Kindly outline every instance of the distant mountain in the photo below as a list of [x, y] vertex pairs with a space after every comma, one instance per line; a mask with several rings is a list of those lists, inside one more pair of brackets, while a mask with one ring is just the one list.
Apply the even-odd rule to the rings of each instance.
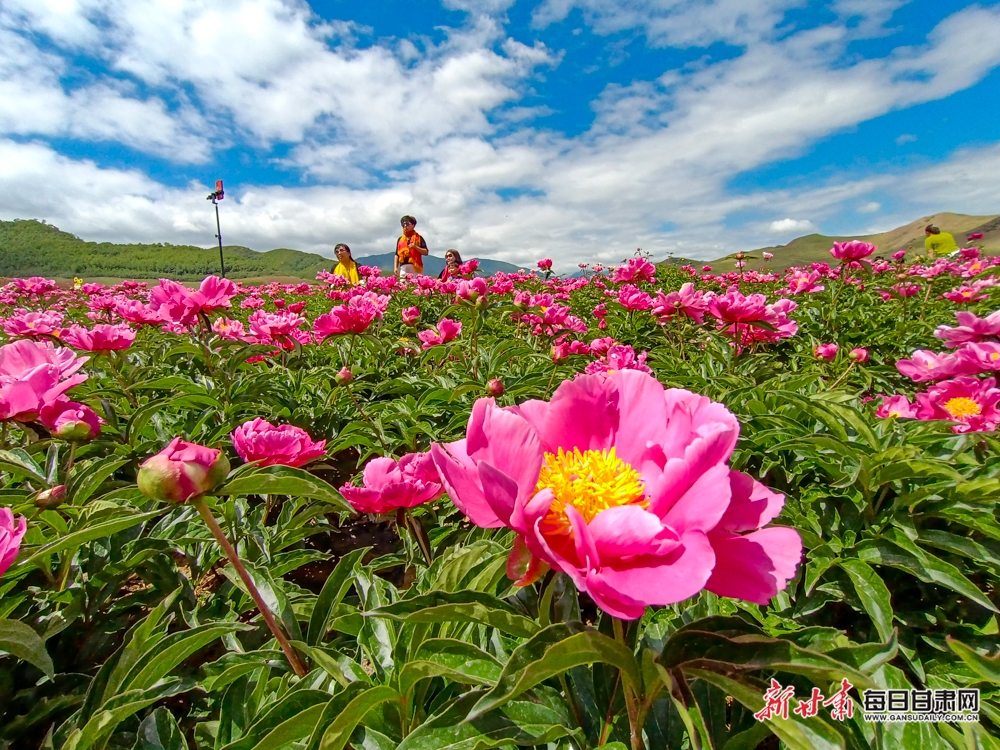
[[[834, 242], [858, 239], [878, 246], [877, 254], [887, 259], [897, 250], [907, 250], [910, 256], [924, 253], [925, 226], [935, 223], [941, 230], [953, 234], [958, 245], [963, 247], [968, 234], [983, 232], [984, 238], [975, 243], [981, 246], [986, 254], [1000, 255], [1000, 215], [988, 216], [973, 216], [951, 213], [939, 213], [921, 218], [908, 224], [886, 232], [870, 235], [840, 236], [836, 237], [813, 234], [798, 238], [783, 246], [766, 247], [748, 251], [748, 268], [757, 269], [768, 268], [772, 270], [818, 262], [834, 262], [829, 252]], [[734, 253], [708, 263], [720, 266], [716, 270], [728, 270], [734, 260]], [[775, 257], [766, 263], [761, 257], [762, 252], [771, 252]]]
[[[0, 221], [0, 278], [40, 276], [59, 279], [69, 279], [75, 276], [86, 279], [103, 278], [153, 279], [163, 277], [184, 281], [197, 280], [220, 271], [218, 248], [157, 243], [147, 244], [120, 244], [87, 242], [54, 226], [35, 220]], [[297, 279], [312, 280], [320, 270], [330, 270], [337, 261], [317, 254], [284, 248], [260, 252], [245, 247], [232, 245], [223, 247], [228, 277], [233, 279], [266, 278], [291, 281]], [[376, 265], [391, 272], [393, 255], [389, 253], [357, 259], [361, 264]], [[515, 271], [518, 267], [499, 261], [480, 259], [481, 267], [486, 275], [500, 270]], [[425, 262], [427, 273], [438, 274], [444, 267], [443, 259], [429, 256]]]
[[[374, 266], [379, 268], [385, 273], [392, 274], [394, 265], [394, 253], [389, 253], [360, 257], [355, 259], [358, 264], [364, 266]], [[511, 273], [517, 271], [520, 267], [506, 262], [488, 259], [476, 258], [480, 264], [480, 273], [484, 275], [491, 275], [500, 271]], [[424, 274], [438, 276], [445, 266], [445, 259], [429, 255], [424, 257]], [[463, 262], [473, 259], [463, 257]]]

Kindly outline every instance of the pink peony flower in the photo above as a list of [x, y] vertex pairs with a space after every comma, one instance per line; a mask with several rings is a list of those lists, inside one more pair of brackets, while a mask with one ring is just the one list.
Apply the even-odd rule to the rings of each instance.
[[337, 306], [331, 309], [329, 313], [317, 317], [314, 323], [313, 331], [319, 342], [332, 335], [353, 334], [360, 334], [367, 330], [373, 321], [382, 318], [389, 301], [389, 297], [368, 292], [350, 298], [346, 305]]
[[899, 250], [892, 254], [892, 258], [897, 261], [902, 261], [906, 254], [906, 250]]
[[140, 467], [137, 479], [138, 488], [145, 495], [153, 499], [179, 504], [209, 492], [221, 483], [229, 473], [230, 467], [229, 461], [222, 451], [187, 442], [177, 436], [159, 453], [146, 460]]
[[665, 294], [661, 291], [657, 293], [656, 301], [651, 311], [654, 316], [658, 318], [660, 323], [665, 323], [677, 314], [683, 315], [692, 319], [699, 325], [703, 323], [705, 313], [709, 310], [704, 291], [696, 290], [692, 282], [686, 282], [678, 290]]
[[970, 234], [967, 237], [967, 241], [971, 242], [983, 239], [984, 235], [981, 231], [976, 233]]
[[947, 353], [939, 354], [926, 350], [915, 350], [909, 359], [897, 360], [896, 365], [897, 370], [905, 376], [916, 382], [941, 380], [962, 374], [970, 374], [969, 363], [967, 359], [955, 353]]
[[762, 252], [762, 258], [766, 261], [772, 260], [774, 256], [772, 253], [768, 252], [764, 251], [766, 252]]
[[969, 342], [975, 343], [1000, 336], [1000, 309], [981, 319], [973, 313], [965, 311], [955, 312], [956, 318], [959, 324], [957, 327], [940, 325], [934, 332], [934, 336], [945, 341], [945, 345], [951, 348], [955, 348]]
[[827, 343], [823, 344], [819, 344], [814, 347], [814, 355], [818, 358], [828, 361], [831, 361], [835, 359], [838, 353], [839, 349], [838, 345], [834, 343]]
[[611, 275], [611, 280], [616, 283], [641, 281], [652, 282], [655, 278], [655, 266], [643, 257], [629, 258], [626, 262], [614, 270]]
[[279, 345], [284, 347], [290, 344], [290, 339], [300, 326], [306, 322], [304, 318], [296, 314], [285, 311], [274, 313], [267, 312], [263, 310], [256, 310], [249, 316], [248, 323], [250, 331], [258, 343]]
[[796, 270], [790, 274], [786, 279], [789, 294], [801, 294], [816, 293], [825, 290], [825, 285], [817, 283], [822, 277], [820, 273], [815, 271], [808, 271]]
[[16, 520], [10, 508], [0, 506], [0, 576], [2, 576], [13, 563], [17, 556], [21, 541], [26, 533], [27, 527], [26, 519], [22, 515]]
[[831, 255], [839, 260], [843, 263], [853, 262], [872, 255], [878, 248], [874, 245], [858, 240], [852, 240], [844, 243], [835, 242], [830, 252]]
[[[606, 612], [626, 619], [640, 618], [646, 606], [682, 602], [705, 588], [718, 594], [760, 603], [768, 602], [794, 574], [802, 554], [801, 538], [792, 528], [762, 528], [779, 514], [785, 498], [726, 465], [736, 445], [739, 423], [723, 405], [681, 389], [666, 390], [651, 376], [627, 369], [606, 376], [583, 375], [561, 384], [549, 402], [533, 401], [502, 410], [489, 398], [475, 403], [464, 439], [445, 445], [433, 444], [431, 452], [449, 496], [475, 524], [485, 528], [510, 527], [520, 535], [508, 566], [511, 573], [530, 571], [519, 583], [528, 583], [547, 566], [564, 572]], [[525, 549], [537, 563], [526, 561]]]
[[482, 298], [485, 299], [487, 294], [487, 284], [485, 279], [481, 278], [476, 278], [471, 280], [463, 280], [458, 283], [456, 292], [457, 298], [471, 303], [475, 303]]
[[139, 301], [118, 296], [115, 300], [115, 313], [122, 319], [130, 323], [141, 325], [156, 325], [165, 322], [159, 313], [155, 312], [146, 305]]
[[313, 442], [306, 431], [293, 425], [284, 425], [276, 426], [259, 417], [239, 425], [232, 434], [233, 445], [238, 455], [246, 462], [256, 462], [261, 466], [281, 465], [295, 467], [300, 467], [324, 455], [326, 441]]
[[56, 436], [67, 441], [84, 442], [90, 440], [101, 432], [101, 419], [89, 406], [60, 398], [43, 406], [39, 412], [39, 421]]
[[227, 317], [219, 317], [212, 322], [212, 331], [224, 340], [237, 341], [244, 340], [246, 333], [244, 325], [242, 321], [231, 319]]
[[876, 410], [875, 415], [881, 418], [888, 418], [892, 417], [901, 418], [916, 418], [916, 406], [910, 403], [906, 396], [902, 395], [895, 395], [891, 396], [884, 396], [881, 404]]
[[419, 332], [417, 336], [422, 343], [422, 348], [426, 350], [438, 345], [444, 344], [453, 340], [459, 336], [462, 330], [462, 323], [444, 317], [439, 323], [436, 329], [431, 329]]
[[113, 350], [124, 350], [130, 348], [134, 343], [136, 332], [126, 324], [111, 325], [107, 324], [96, 324], [90, 329], [78, 325], [74, 325], [64, 331], [60, 337], [63, 342], [75, 348], [100, 354], [106, 354]]
[[47, 336], [58, 336], [61, 331], [64, 317], [62, 313], [50, 310], [42, 311], [33, 311], [17, 310], [14, 315], [3, 321], [3, 330], [9, 336], [13, 337], [36, 338]]
[[149, 291], [149, 308], [165, 322], [170, 322], [187, 327], [196, 321], [200, 314], [209, 315], [219, 309], [231, 307], [231, 298], [237, 294], [238, 290], [232, 281], [214, 276], [209, 276], [202, 281], [198, 290], [191, 290], [179, 283], [168, 279], [160, 279], [159, 285]]
[[651, 374], [651, 370], [645, 363], [648, 353], [642, 351], [638, 356], [631, 345], [615, 344], [610, 346], [604, 356], [600, 359], [587, 365], [584, 371], [588, 374], [609, 373], [616, 371], [629, 369]]
[[437, 470], [429, 453], [413, 453], [403, 456], [398, 462], [390, 457], [377, 458], [368, 462], [363, 473], [363, 487], [345, 485], [339, 489], [341, 493], [354, 509], [361, 513], [381, 514], [389, 513], [401, 508], [410, 508], [435, 500], [444, 493]]
[[967, 366], [962, 373], [971, 375], [1000, 370], [1000, 343], [990, 342], [982, 343], [967, 343], [955, 353]]
[[35, 419], [42, 407], [58, 399], [71, 388], [87, 379], [87, 375], [76, 372], [89, 358], [76, 356], [71, 350], [64, 348], [56, 349], [50, 342], [37, 342], [25, 339], [0, 347], [0, 420], [12, 419], [25, 422]]
[[626, 310], [635, 311], [642, 311], [647, 310], [653, 307], [653, 298], [648, 294], [631, 284], [626, 284], [621, 287], [618, 296], [618, 301]]
[[869, 361], [869, 351], [865, 348], [860, 347], [852, 349], [847, 356], [861, 365]]
[[1000, 414], [997, 410], [997, 405], [1000, 400], [1000, 389], [995, 388], [996, 382], [994, 378], [980, 380], [974, 377], [960, 376], [950, 380], [941, 382], [929, 388], [927, 392], [917, 394], [917, 418], [924, 420], [947, 420], [958, 422], [951, 429], [957, 433], [987, 431], [995, 430], [1000, 422]]
[[612, 337], [602, 337], [594, 340], [590, 342], [590, 353], [595, 356], [602, 357], [607, 354], [607, 353], [612, 346], [618, 342]]
[[412, 306], [401, 310], [401, 317], [404, 324], [408, 326], [414, 326], [419, 322], [421, 315], [420, 309], [416, 306]]
[[537, 262], [537, 267], [542, 270], [547, 272], [551, 271], [553, 263], [551, 259], [542, 259]]

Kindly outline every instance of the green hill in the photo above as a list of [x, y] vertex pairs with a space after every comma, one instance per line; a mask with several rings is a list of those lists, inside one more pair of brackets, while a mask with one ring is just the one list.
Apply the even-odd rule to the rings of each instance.
[[[168, 277], [179, 280], [196, 280], [219, 271], [218, 249], [166, 244], [120, 244], [88, 242], [48, 224], [34, 220], [0, 221], [0, 277], [46, 276], [52, 278], [93, 277], [150, 278]], [[225, 246], [224, 250], [228, 277], [245, 278], [267, 276], [284, 276], [312, 279], [318, 271], [331, 266], [331, 260], [319, 255], [288, 249], [277, 249], [261, 253], [242, 246]]]
[[[157, 244], [120, 244], [87, 242], [54, 226], [35, 220], [0, 221], [0, 278], [40, 276], [66, 280], [75, 276], [86, 279], [153, 279], [164, 277], [182, 281], [196, 281], [220, 271], [217, 247], [204, 248], [185, 245]], [[260, 252], [241, 246], [224, 246], [227, 277], [235, 279], [262, 279], [292, 280], [296, 278], [312, 280], [321, 269], [330, 270], [337, 261], [317, 254], [284, 248]], [[393, 253], [356, 258], [361, 265], [375, 265], [391, 273], [393, 265]], [[500, 271], [517, 271], [517, 266], [500, 261], [479, 258], [483, 273], [488, 275]], [[426, 273], [437, 275], [444, 266], [444, 259], [428, 256], [425, 262]]]
[[[829, 252], [834, 242], [858, 239], [878, 246], [877, 254], [887, 259], [897, 250], [907, 250], [910, 255], [924, 254], [924, 228], [929, 224], [935, 224], [944, 231], [952, 233], [960, 246], [964, 246], [967, 235], [979, 232], [984, 234], [983, 240], [975, 242], [989, 255], [1000, 255], [1000, 215], [988, 216], [973, 216], [950, 213], [939, 213], [918, 219], [910, 223], [887, 232], [870, 235], [841, 236], [837, 237], [813, 234], [798, 238], [783, 246], [764, 247], [749, 251], [748, 269], [778, 269], [818, 262], [835, 262]], [[734, 253], [709, 263], [719, 264], [718, 271], [729, 270], [734, 259]], [[773, 254], [774, 258], [765, 264], [760, 255], [765, 251]]]

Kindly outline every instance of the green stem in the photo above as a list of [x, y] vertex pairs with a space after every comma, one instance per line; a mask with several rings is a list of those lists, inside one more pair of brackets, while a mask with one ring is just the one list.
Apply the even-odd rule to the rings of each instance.
[[296, 674], [300, 677], [304, 677], [308, 671], [284, 634], [279, 627], [275, 619], [245, 567], [206, 503], [204, 497], [198, 497], [193, 502], [215, 538], [222, 548], [227, 558], [237, 572], [262, 615], [267, 626], [278, 642], [282, 650]]
[[857, 363], [857, 360], [853, 360], [849, 366], [835, 382], [830, 386], [830, 390], [835, 389], [844, 379], [854, 367]]
[[[627, 683], [622, 679], [622, 685], [630, 727], [631, 750], [646, 750], [642, 736], [642, 728], [639, 724], [639, 717], [638, 698]], [[624, 624], [618, 617], [612, 618], [615, 639], [631, 652], [631, 647], [628, 643], [625, 636]]]
[[65, 473], [66, 471], [67, 476], [72, 469], [74, 465], [75, 458], [75, 454], [77, 447], [77, 441], [70, 441], [70, 452]]
[[432, 563], [432, 554], [429, 546], [429, 542], [426, 538], [420, 525], [412, 515], [409, 509], [403, 509], [404, 524], [412, 534], [425, 559], [429, 568]]

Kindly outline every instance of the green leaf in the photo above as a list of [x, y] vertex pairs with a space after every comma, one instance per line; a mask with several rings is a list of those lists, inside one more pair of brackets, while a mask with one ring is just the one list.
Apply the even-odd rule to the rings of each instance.
[[889, 640], [893, 633], [893, 612], [890, 592], [881, 578], [868, 564], [858, 559], [851, 558], [839, 561], [839, 566], [847, 573], [853, 584], [856, 592], [866, 611], [871, 618], [880, 637], [884, 641]]
[[31, 455], [21, 448], [16, 448], [11, 450], [0, 450], [0, 469], [19, 475], [27, 475], [35, 479], [42, 484], [46, 484], [46, 474], [42, 467], [35, 461]]
[[947, 637], [947, 642], [952, 651], [975, 673], [984, 679], [1000, 687], [1000, 656], [989, 658], [979, 654], [969, 647], [953, 638]]
[[[790, 713], [790, 719], [776, 717], [765, 722], [789, 750], [845, 750], [845, 743], [842, 736], [824, 720], [817, 716], [804, 720]], [[756, 687], [741, 680], [713, 672], [692, 669], [690, 674], [713, 684], [754, 712], [760, 711], [764, 706], [763, 692]]]
[[31, 664], [50, 677], [54, 677], [54, 667], [52, 661], [47, 652], [43, 641], [31, 627], [19, 621], [4, 619], [0, 619], [0, 651], [4, 651]]
[[671, 636], [657, 661], [668, 670], [679, 668], [686, 672], [693, 669], [714, 671], [726, 674], [732, 674], [739, 671], [776, 670], [808, 677], [816, 683], [827, 684], [848, 676], [856, 686], [874, 687], [874, 683], [864, 674], [844, 663], [801, 647], [788, 640], [753, 634], [728, 637], [717, 633], [684, 629]]
[[925, 582], [932, 583], [948, 588], [968, 598], [993, 612], [1000, 611], [980, 590], [953, 565], [944, 561], [920, 548], [896, 529], [890, 529], [884, 532], [883, 538], [861, 544], [857, 548], [859, 558], [871, 563], [888, 565], [908, 572]]
[[224, 635], [240, 630], [248, 630], [252, 628], [240, 623], [212, 623], [168, 635], [158, 642], [149, 650], [144, 653], [129, 675], [124, 680], [121, 687], [127, 690], [144, 689], [151, 686], [196, 652]]
[[[508, 748], [512, 745], [538, 747], [565, 737], [580, 737], [583, 733], [578, 729], [568, 727], [564, 716], [546, 705], [530, 701], [510, 701], [502, 707], [467, 721], [463, 720], [481, 693], [473, 692], [458, 699], [415, 729], [398, 746], [397, 750], [491, 750], [495, 748]], [[572, 747], [582, 747], [582, 742], [575, 742]]]
[[405, 599], [364, 613], [365, 617], [384, 617], [405, 622], [419, 622], [437, 624], [444, 622], [469, 622], [487, 625], [508, 634], [524, 638], [532, 636], [539, 628], [535, 622], [514, 612], [513, 608], [501, 600], [483, 592], [467, 591], [453, 592], [433, 591], [426, 594]]
[[123, 466], [129, 463], [131, 459], [121, 459], [114, 456], [92, 461], [83, 462], [74, 466], [67, 481], [67, 499], [77, 505], [83, 505], [109, 476]]
[[177, 678], [169, 678], [147, 689], [128, 691], [117, 696], [91, 718], [82, 729], [76, 729], [69, 737], [62, 750], [88, 750], [92, 747], [100, 748], [121, 722], [157, 701], [189, 690], [194, 687], [194, 682]]
[[285, 495], [295, 497], [307, 497], [330, 503], [345, 512], [352, 513], [353, 509], [330, 484], [302, 469], [285, 466], [239, 468], [231, 479], [211, 493], [220, 496], [247, 495]]
[[503, 668], [499, 661], [486, 652], [469, 643], [452, 639], [428, 639], [421, 644], [408, 662], [404, 664], [399, 674], [399, 692], [406, 697], [416, 682], [429, 677], [442, 676], [463, 684], [476, 685], [494, 685], [500, 677]]
[[342, 557], [327, 579], [317, 599], [311, 614], [307, 633], [306, 642], [312, 646], [318, 645], [325, 635], [327, 628], [327, 624], [334, 609], [343, 599], [353, 582], [354, 566], [361, 560], [371, 547], [364, 547], [351, 551]]
[[642, 682], [638, 664], [633, 653], [615, 640], [578, 622], [554, 624], [544, 629], [514, 650], [495, 687], [482, 696], [469, 713], [469, 721], [513, 699], [547, 679], [561, 674], [574, 667], [600, 662], [609, 664], [619, 670], [624, 683], [637, 694], [641, 694]]
[[370, 687], [361, 692], [348, 703], [339, 713], [333, 723], [323, 731], [319, 745], [319, 750], [343, 750], [355, 728], [374, 707], [382, 703], [393, 701], [399, 701], [400, 697], [396, 691], [386, 686]]
[[131, 514], [118, 517], [89, 526], [62, 537], [57, 540], [39, 548], [30, 549], [28, 556], [18, 563], [19, 568], [38, 564], [47, 557], [65, 550], [74, 549], [88, 542], [104, 538], [142, 523], [165, 513], [166, 509], [158, 509], [151, 512]]
[[136, 740], [133, 750], [188, 750], [188, 745], [174, 717], [166, 708], [161, 707], [156, 709], [143, 720], [138, 729]]
[[316, 704], [287, 719], [265, 735], [253, 746], [253, 750], [283, 750], [296, 741], [308, 737], [312, 732], [324, 709], [324, 704]]
[[[266, 705], [262, 714], [244, 733], [240, 738], [223, 746], [220, 750], [252, 750], [258, 741], [262, 740], [275, 730], [283, 726], [291, 719], [299, 717], [302, 713], [314, 708], [323, 708], [331, 698], [325, 691], [306, 689], [296, 689], [287, 692], [276, 701]], [[311, 730], [319, 713], [314, 714], [310, 712], [307, 716], [312, 717], [312, 723], [306, 728]], [[308, 732], [298, 735], [299, 738], [304, 737]]]

